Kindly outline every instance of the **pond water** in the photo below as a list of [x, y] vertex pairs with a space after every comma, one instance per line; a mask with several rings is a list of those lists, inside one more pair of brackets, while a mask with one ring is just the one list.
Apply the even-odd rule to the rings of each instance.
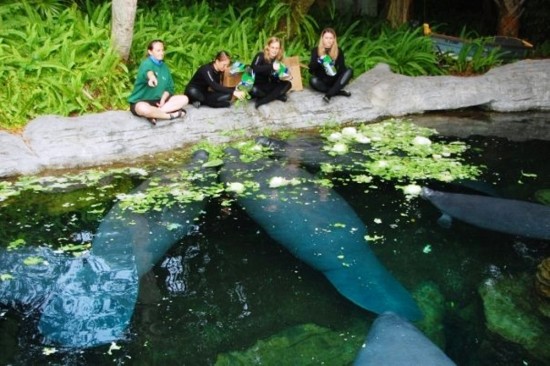
[[[147, 365], [236, 365], [259, 364], [350, 365], [376, 315], [358, 307], [339, 294], [323, 275], [297, 259], [275, 241], [235, 203], [222, 196], [208, 200], [202, 221], [191, 234], [178, 241], [140, 281], [138, 299], [126, 338], [115, 343], [81, 350], [45, 345], [37, 329], [39, 311], [0, 305], [0, 365], [49, 364], [53, 365], [110, 364]], [[337, 192], [351, 205], [368, 229], [371, 249], [386, 267], [430, 312], [430, 322], [418, 325], [458, 365], [549, 365], [550, 361], [539, 348], [545, 348], [531, 339], [532, 352], [488, 330], [480, 288], [489, 281], [517, 278], [534, 304], [540, 301], [532, 288], [537, 265], [550, 254], [550, 241], [526, 238], [487, 230], [456, 221], [448, 229], [438, 225], [439, 211], [429, 202], [419, 198], [407, 200], [391, 180], [374, 179], [367, 184], [351, 180], [345, 171], [330, 175]], [[129, 192], [146, 179], [135, 171], [121, 170], [95, 182], [46, 191], [29, 189], [0, 203], [0, 248], [5, 251], [23, 238], [26, 245], [59, 248], [68, 244], [89, 244], [102, 219], [114, 202], [117, 193]], [[536, 134], [517, 141], [516, 136], [467, 135], [465, 126], [457, 136], [440, 137], [441, 141], [465, 141], [470, 147], [464, 154], [465, 162], [486, 167], [478, 180], [488, 184], [472, 188], [466, 185], [429, 182], [432, 187], [443, 190], [477, 194], [488, 187], [502, 197], [537, 203], [537, 192], [550, 189], [550, 170], [546, 159], [550, 156], [550, 142]], [[537, 317], [543, 333], [548, 337], [549, 320]], [[173, 166], [178, 158], [175, 154], [157, 165]], [[422, 117], [418, 123], [429, 126], [431, 117]], [[519, 329], [519, 338], [529, 338], [528, 331]], [[311, 138], [311, 133], [303, 132], [298, 137]], [[8, 270], [0, 263], [0, 275]], [[550, 126], [549, 115], [545, 126]]]

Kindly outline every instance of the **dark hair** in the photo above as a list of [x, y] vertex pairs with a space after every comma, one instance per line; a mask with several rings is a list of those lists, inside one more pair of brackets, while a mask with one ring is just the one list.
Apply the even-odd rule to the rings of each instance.
[[164, 45], [164, 42], [163, 41], [159, 39], [154, 39], [156, 40], [152, 40], [148, 45], [147, 49], [149, 50], [153, 50], [154, 44], [156, 43], [160, 43]]
[[227, 59], [229, 60], [230, 58], [230, 56], [228, 52], [223, 50], [220, 50], [216, 55], [214, 59], [214, 61], [223, 61]]

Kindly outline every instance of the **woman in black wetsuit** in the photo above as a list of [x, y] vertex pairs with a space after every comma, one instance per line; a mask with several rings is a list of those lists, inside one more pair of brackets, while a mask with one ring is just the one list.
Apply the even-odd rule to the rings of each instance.
[[230, 106], [233, 94], [238, 99], [245, 98], [245, 93], [234, 88], [223, 86], [222, 81], [223, 73], [230, 64], [230, 58], [227, 52], [220, 50], [213, 61], [200, 67], [193, 76], [189, 82], [185, 90], [185, 94], [197, 109], [203, 104], [215, 108], [222, 108]]
[[257, 108], [262, 105], [266, 104], [276, 99], [281, 101], [286, 102], [287, 98], [286, 94], [291, 88], [291, 82], [287, 80], [281, 80], [278, 73], [284, 52], [280, 39], [276, 37], [271, 37], [267, 42], [263, 51], [258, 53], [254, 58], [251, 66], [255, 74], [255, 82], [250, 94], [256, 98], [255, 107]]
[[322, 100], [328, 104], [333, 96], [338, 95], [349, 97], [351, 93], [343, 89], [349, 82], [353, 76], [353, 72], [351, 68], [346, 67], [344, 54], [342, 50], [338, 47], [336, 33], [333, 28], [325, 28], [321, 33], [318, 46], [312, 49], [309, 65], [309, 70], [312, 75], [310, 79], [310, 87], [325, 94]]

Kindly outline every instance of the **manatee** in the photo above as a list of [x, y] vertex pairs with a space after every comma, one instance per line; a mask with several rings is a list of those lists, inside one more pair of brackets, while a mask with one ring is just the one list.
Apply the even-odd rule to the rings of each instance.
[[537, 239], [550, 240], [550, 206], [524, 201], [479, 195], [442, 192], [423, 187], [420, 195], [429, 201], [440, 210], [443, 214], [439, 221], [442, 226], [449, 227], [452, 217], [478, 227], [495, 231]]
[[[150, 211], [139, 213], [124, 209], [120, 203], [115, 204], [102, 221], [93, 239], [90, 251], [76, 258], [54, 252], [47, 248], [35, 247], [12, 252], [6, 251], [0, 253], [5, 273], [9, 273], [9, 278], [0, 282], [0, 303], [12, 307], [16, 306], [40, 313], [38, 328], [43, 337], [43, 343], [70, 348], [86, 348], [108, 343], [124, 338], [133, 313], [138, 294], [139, 280], [172, 246], [193, 230], [196, 224], [194, 220], [201, 214], [205, 203], [203, 199], [189, 203], [175, 203], [164, 207], [159, 211]], [[190, 163], [182, 168], [202, 175], [202, 179], [195, 179], [194, 184], [209, 184], [215, 180], [215, 174], [211, 174], [212, 169], [200, 168], [209, 156], [203, 151], [195, 153]], [[162, 184], [170, 181], [167, 174], [151, 178], [136, 188], [132, 193], [142, 192], [152, 184]], [[24, 261], [34, 257], [35, 263], [29, 267]]]
[[[245, 163], [240, 160], [238, 150], [226, 149], [227, 157], [220, 172], [220, 179], [229, 186], [237, 182], [253, 181], [257, 186], [253, 193], [247, 192], [235, 195], [238, 203], [266, 232], [269, 236], [287, 249], [295, 256], [317, 270], [321, 271], [340, 293], [355, 304], [367, 310], [377, 313], [392, 311], [412, 320], [421, 318], [422, 314], [411, 295], [380, 262], [371, 250], [366, 240], [367, 228], [349, 204], [333, 190], [314, 183], [314, 176], [293, 164], [283, 164], [273, 159], [262, 159], [252, 163]], [[293, 183], [276, 187], [270, 187], [270, 183], [284, 180]]]
[[396, 366], [451, 366], [456, 365], [448, 356], [407, 320], [391, 312], [385, 312], [378, 316], [372, 325], [365, 341], [353, 364], [355, 366], [369, 366], [373, 365]]

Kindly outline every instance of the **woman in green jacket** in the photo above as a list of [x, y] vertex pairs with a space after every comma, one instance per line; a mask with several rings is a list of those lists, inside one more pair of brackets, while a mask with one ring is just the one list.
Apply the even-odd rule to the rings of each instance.
[[147, 118], [152, 124], [156, 124], [158, 119], [169, 120], [183, 117], [186, 112], [183, 108], [189, 101], [186, 95], [175, 95], [173, 78], [169, 69], [163, 61], [164, 57], [164, 42], [161, 40], [153, 40], [148, 46], [147, 52], [148, 56], [141, 64], [139, 68], [133, 91], [128, 99], [130, 106], [130, 110], [134, 115]]

